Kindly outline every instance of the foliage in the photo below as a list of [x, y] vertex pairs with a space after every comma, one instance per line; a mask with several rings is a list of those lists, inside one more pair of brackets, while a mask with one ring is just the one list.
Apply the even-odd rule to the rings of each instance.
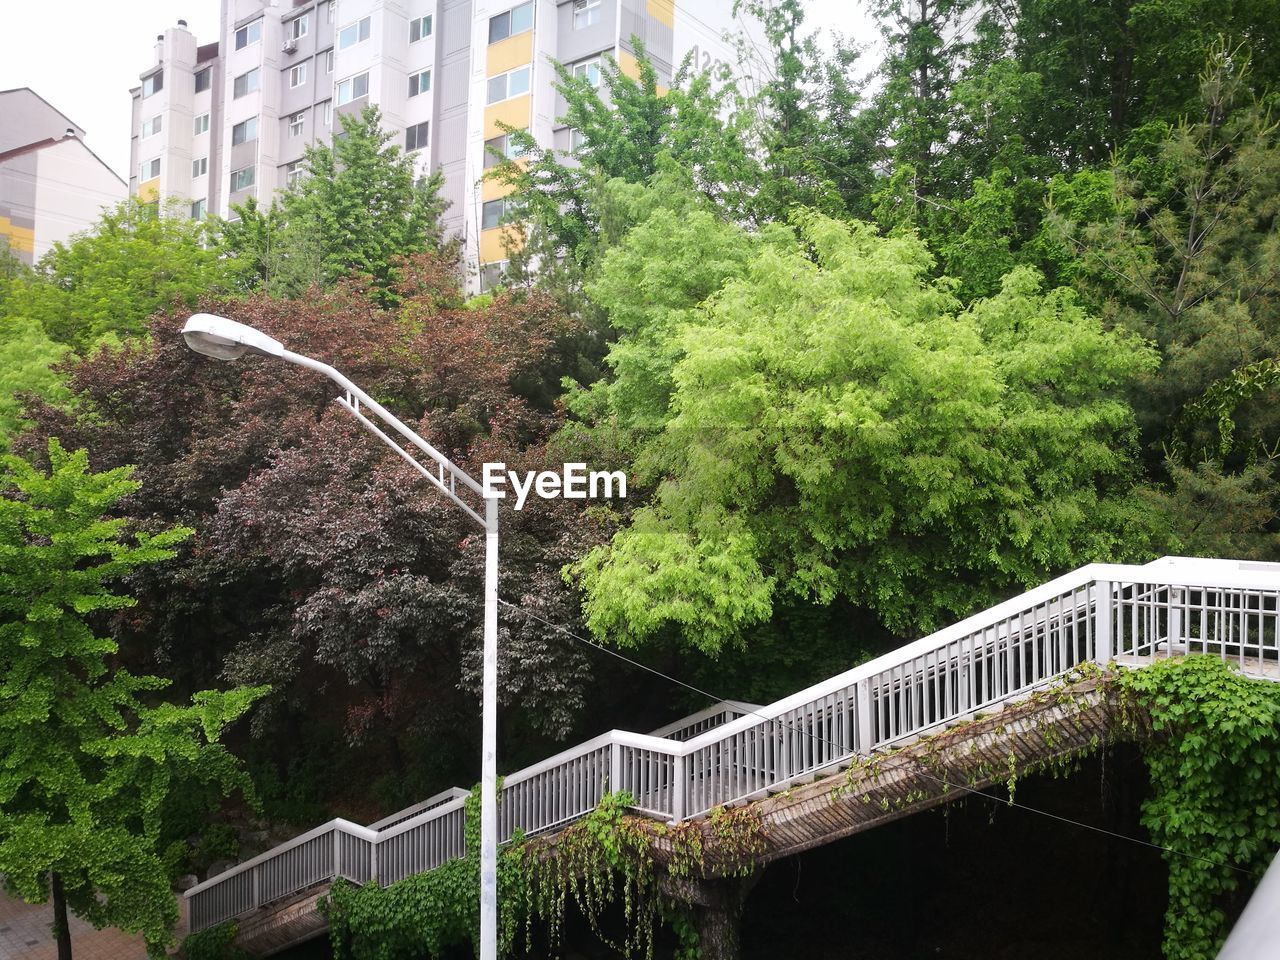
[[4, 304], [5, 314], [40, 322], [49, 338], [83, 351], [101, 342], [141, 335], [151, 314], [177, 306], [193, 307], [199, 297], [235, 289], [238, 283], [242, 264], [213, 248], [209, 224], [166, 211], [164, 216], [155, 205], [132, 198], [105, 212], [94, 227], [65, 243], [56, 243], [29, 278], [11, 281]]
[[183, 939], [182, 949], [186, 960], [251, 960], [250, 954], [236, 946], [234, 942], [238, 932], [238, 924], [234, 921], [228, 921], [189, 935]]
[[[911, 237], [879, 238], [871, 228], [810, 215], [799, 219], [799, 243], [760, 245], [742, 271], [668, 333], [678, 348], [642, 353], [640, 385], [656, 370], [668, 372], [673, 389], [661, 432], [636, 454], [639, 474], [660, 477], [653, 502], [633, 513], [628, 526], [578, 564], [591, 629], [616, 643], [636, 643], [667, 625], [679, 628], [692, 645], [714, 653], [746, 626], [769, 617], [776, 596], [797, 596], [826, 604], [840, 596], [871, 609], [894, 632], [925, 629], [1087, 559], [1142, 554], [1148, 519], [1131, 493], [1133, 420], [1120, 391], [1153, 364], [1151, 355], [1134, 337], [1101, 328], [1066, 290], [1042, 292], [1038, 276], [1024, 268], [1007, 275], [999, 294], [960, 312], [946, 281], [928, 281], [929, 254]], [[649, 270], [663, 271], [639, 230], [610, 256], [604, 270], [636, 275], [626, 294], [649, 282]], [[625, 317], [633, 309], [620, 285], [618, 299], [600, 301]], [[613, 389], [628, 387], [621, 370]]]
[[1151, 795], [1142, 803], [1142, 819], [1154, 842], [1177, 851], [1194, 852], [1196, 858], [1168, 855], [1169, 901], [1165, 917], [1164, 955], [1169, 960], [1192, 960], [1215, 955], [1228, 929], [1226, 908], [1248, 874], [1262, 875], [1280, 843], [1280, 689], [1271, 683], [1244, 678], [1217, 657], [1195, 656], [1183, 659], [1158, 661], [1141, 670], [1120, 672], [1120, 688], [1150, 713], [1156, 736], [1144, 751], [1151, 782]]
[[442, 251], [445, 247], [439, 219], [445, 206], [438, 194], [443, 181], [439, 173], [417, 181], [413, 158], [402, 153], [398, 145], [389, 145], [394, 135], [382, 129], [380, 111], [369, 105], [359, 115], [338, 113], [342, 129], [331, 144], [316, 144], [306, 147], [301, 177], [280, 194], [265, 213], [253, 199], [236, 210], [239, 219], [222, 225], [222, 248], [247, 261], [258, 285], [276, 295], [296, 296], [312, 285], [329, 286], [351, 273], [366, 275], [382, 295], [394, 293], [399, 258], [429, 250]]
[[144, 935], [150, 955], [162, 956], [178, 917], [158, 848], [165, 797], [185, 779], [218, 784], [223, 792], [250, 789], [234, 758], [216, 741], [224, 727], [244, 713], [264, 689], [198, 692], [186, 708], [150, 700], [168, 681], [110, 668], [117, 644], [95, 632], [91, 623], [104, 613], [126, 609], [133, 601], [109, 585], [138, 568], [172, 558], [175, 546], [191, 533], [180, 527], [125, 537], [125, 521], [103, 516], [139, 486], [125, 467], [92, 474], [84, 451], [70, 455], [51, 439], [47, 474], [14, 456], [3, 460], [0, 507], [0, 867], [6, 889], [32, 903], [42, 903], [60, 883], [71, 909], [97, 926], [111, 925]]
[[66, 403], [70, 395], [61, 376], [50, 368], [65, 355], [69, 348], [50, 339], [38, 320], [16, 317], [0, 317], [0, 449], [7, 449], [10, 438], [28, 423], [22, 418], [20, 394], [36, 394], [52, 404]]

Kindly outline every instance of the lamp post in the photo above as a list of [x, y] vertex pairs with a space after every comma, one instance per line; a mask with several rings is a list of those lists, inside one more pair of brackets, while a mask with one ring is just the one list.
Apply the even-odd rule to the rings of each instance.
[[[497, 498], [485, 496], [485, 488], [330, 365], [287, 350], [282, 343], [251, 327], [220, 316], [203, 313], [192, 315], [181, 330], [187, 344], [193, 351], [220, 360], [235, 360], [246, 354], [274, 357], [320, 373], [339, 385], [345, 393], [336, 400], [367, 428], [465, 512], [485, 531], [485, 566], [483, 643], [480, 898], [480, 960], [497, 960], [497, 889], [496, 756], [498, 529]], [[434, 469], [423, 464], [380, 426], [375, 419], [405, 440], [434, 464]], [[483, 515], [461, 497], [462, 487], [484, 500]]]

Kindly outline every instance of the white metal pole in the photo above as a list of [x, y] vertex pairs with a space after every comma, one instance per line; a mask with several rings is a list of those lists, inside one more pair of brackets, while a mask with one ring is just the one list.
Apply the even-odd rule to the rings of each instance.
[[486, 545], [483, 644], [481, 817], [480, 864], [480, 960], [498, 960], [497, 941], [498, 912], [497, 891], [497, 827], [496, 762], [498, 549], [499, 538], [496, 498], [487, 498], [485, 503]]

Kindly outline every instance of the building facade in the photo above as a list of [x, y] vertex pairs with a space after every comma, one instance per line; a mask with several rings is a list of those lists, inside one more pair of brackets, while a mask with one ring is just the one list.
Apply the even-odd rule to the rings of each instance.
[[597, 83], [602, 59], [612, 57], [626, 74], [637, 75], [635, 40], [640, 40], [665, 84], [688, 53], [700, 68], [732, 60], [723, 35], [735, 25], [729, 0], [389, 0], [222, 0], [219, 37], [201, 46], [182, 21], [157, 37], [155, 61], [133, 91], [132, 192], [149, 201], [178, 196], [191, 216], [234, 216], [233, 206], [253, 197], [268, 205], [273, 194], [299, 175], [306, 145], [329, 142], [342, 114], [374, 103], [421, 176], [437, 170], [444, 174], [445, 230], [462, 238], [471, 273], [486, 282], [498, 273], [507, 255], [503, 240], [504, 188], [483, 178], [488, 148], [507, 149], [500, 123], [530, 129], [540, 143], [571, 151], [575, 135], [560, 120], [566, 106], [554, 89], [556, 60]]
[[127, 185], [83, 143], [84, 131], [28, 87], [0, 91], [0, 247], [30, 266], [59, 242], [68, 241], [75, 233], [88, 229], [104, 211], [127, 197]]

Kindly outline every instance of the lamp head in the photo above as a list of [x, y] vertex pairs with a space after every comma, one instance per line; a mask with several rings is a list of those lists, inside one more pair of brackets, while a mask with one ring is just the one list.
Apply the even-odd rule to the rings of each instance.
[[227, 318], [205, 313], [191, 315], [181, 331], [189, 348], [200, 354], [221, 360], [234, 360], [248, 353], [279, 357], [283, 356], [285, 349], [283, 344], [252, 327]]

